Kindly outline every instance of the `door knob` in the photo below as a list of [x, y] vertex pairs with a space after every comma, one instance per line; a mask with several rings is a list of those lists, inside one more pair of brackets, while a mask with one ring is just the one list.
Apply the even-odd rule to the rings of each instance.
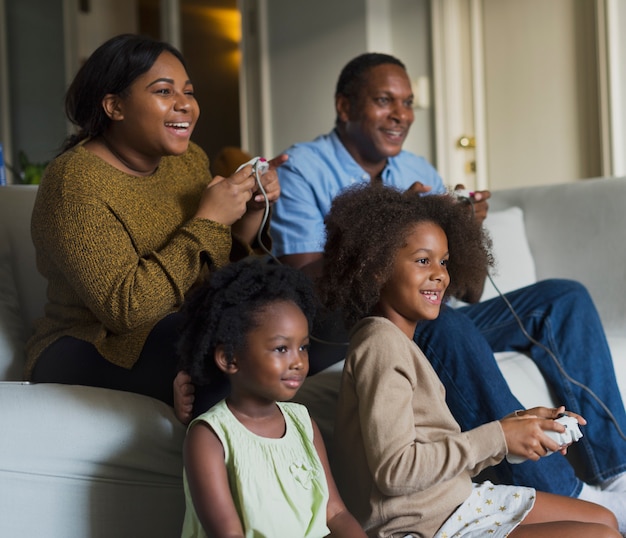
[[476, 146], [475, 136], [464, 136], [466, 135], [462, 136], [458, 139], [457, 144], [459, 148], [468, 149], [474, 149]]

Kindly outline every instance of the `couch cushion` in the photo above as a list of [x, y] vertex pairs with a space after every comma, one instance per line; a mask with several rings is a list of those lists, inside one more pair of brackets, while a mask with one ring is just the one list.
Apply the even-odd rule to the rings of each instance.
[[317, 424], [324, 439], [327, 451], [331, 453], [332, 447], [337, 401], [340, 388], [342, 372], [345, 361], [342, 360], [307, 378], [295, 396], [293, 400], [306, 406], [311, 416]]
[[0, 228], [6, 235], [11, 253], [15, 281], [21, 308], [21, 313], [29, 330], [34, 320], [43, 315], [46, 296], [46, 281], [38, 271], [36, 265], [35, 252], [30, 233], [30, 223], [32, 211], [37, 192], [37, 185], [9, 185], [0, 188]]
[[26, 331], [20, 309], [18, 296], [11, 261], [11, 256], [8, 239], [4, 230], [0, 230], [0, 381], [16, 381], [22, 379], [24, 366], [24, 342], [26, 335]]
[[[514, 206], [521, 207], [524, 212], [528, 241], [533, 253], [538, 279], [553, 278], [566, 278], [578, 281], [587, 287], [599, 311], [606, 330], [626, 334], [626, 302], [623, 297], [626, 284], [626, 249], [621, 246], [623, 242], [623, 232], [626, 228], [626, 212], [623, 205], [626, 200], [626, 177], [589, 179], [570, 183], [511, 189], [493, 192], [490, 204], [493, 209]], [[601, 273], [590, 268], [601, 260], [604, 264]]]
[[[492, 278], [499, 290], [504, 293], [525, 287], [536, 282], [535, 266], [526, 235], [523, 211], [518, 207], [511, 207], [505, 210], [490, 212], [484, 222], [484, 226], [493, 240], [493, 253], [497, 264], [492, 272]], [[485, 288], [481, 300], [485, 300], [495, 297], [498, 293], [493, 285], [488, 279], [485, 284]]]
[[179, 537], [184, 511], [181, 450], [186, 428], [175, 419], [172, 408], [157, 400], [136, 394], [100, 388], [51, 384], [0, 383], [0, 481], [0, 536], [45, 536], [49, 538], [129, 536]]

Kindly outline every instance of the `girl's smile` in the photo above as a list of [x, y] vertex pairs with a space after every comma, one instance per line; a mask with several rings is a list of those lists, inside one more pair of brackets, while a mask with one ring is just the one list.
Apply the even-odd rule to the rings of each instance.
[[421, 292], [422, 294], [426, 299], [428, 301], [435, 305], [440, 305], [442, 300], [443, 293], [439, 291], [427, 290]]

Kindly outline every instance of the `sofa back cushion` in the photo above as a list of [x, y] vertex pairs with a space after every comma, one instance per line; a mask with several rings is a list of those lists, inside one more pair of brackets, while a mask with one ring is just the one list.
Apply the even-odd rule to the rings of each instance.
[[568, 278], [584, 284], [591, 294], [602, 318], [605, 330], [610, 335], [624, 335], [626, 327], [626, 303], [624, 290], [626, 285], [626, 250], [623, 246], [623, 235], [626, 228], [626, 177], [588, 179], [571, 183], [512, 189], [494, 192], [490, 201], [490, 207], [495, 211], [512, 206], [520, 207], [524, 213], [527, 237], [534, 259], [538, 279], [553, 278]]
[[10, 250], [14, 276], [21, 308], [22, 316], [30, 329], [35, 319], [43, 316], [46, 293], [46, 282], [36, 269], [35, 250], [31, 239], [30, 224], [32, 211], [37, 191], [37, 186], [27, 185], [10, 185], [0, 187], [0, 226], [6, 233]]
[[45, 280], [36, 270], [35, 253], [30, 234], [30, 219], [37, 190], [36, 186], [11, 185], [0, 187], [0, 381], [12, 381], [21, 379], [24, 365], [24, 343], [31, 331], [33, 320], [43, 315], [46, 287]]
[[500, 295], [494, 286], [495, 285], [503, 294], [536, 283], [537, 279], [534, 260], [527, 239], [523, 211], [518, 207], [512, 207], [499, 211], [490, 211], [483, 225], [493, 241], [493, 253], [495, 260], [495, 266], [490, 272], [492, 279], [486, 281], [481, 301], [487, 300]]
[[0, 381], [15, 381], [21, 379], [25, 358], [23, 348], [26, 332], [24, 321], [22, 316], [12, 267], [11, 256], [7, 235], [4, 230], [0, 230]]

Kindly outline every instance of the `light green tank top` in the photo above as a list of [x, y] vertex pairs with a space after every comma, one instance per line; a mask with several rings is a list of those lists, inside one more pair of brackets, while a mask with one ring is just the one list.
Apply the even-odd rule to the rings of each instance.
[[[261, 437], [251, 432], [236, 419], [223, 400], [193, 421], [204, 421], [212, 427], [224, 447], [226, 465], [233, 500], [242, 522], [246, 538], [319, 538], [327, 536], [330, 532], [326, 525], [326, 513], [328, 498], [328, 488], [323, 468], [313, 443], [313, 428], [307, 409], [300, 404], [285, 402], [278, 403], [286, 422], [286, 434], [279, 439]], [[186, 471], [184, 477], [184, 487], [186, 499], [186, 512], [181, 538], [203, 538], [207, 536], [199, 523], [188, 488]]]

